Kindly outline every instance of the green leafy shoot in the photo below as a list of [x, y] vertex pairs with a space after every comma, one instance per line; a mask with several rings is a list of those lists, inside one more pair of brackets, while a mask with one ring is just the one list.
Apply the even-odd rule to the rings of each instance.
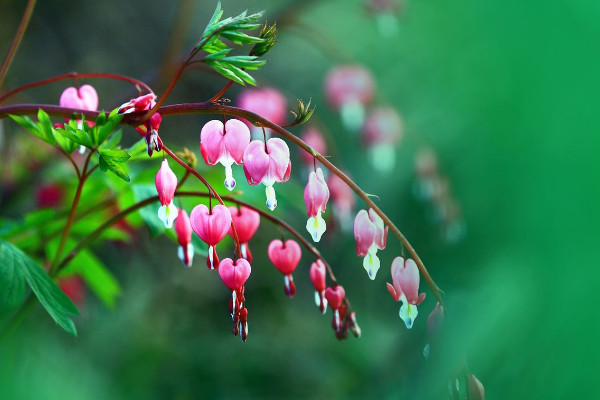
[[274, 46], [277, 42], [277, 30], [276, 23], [269, 25], [265, 22], [260, 32], [258, 37], [265, 40], [263, 42], [255, 44], [250, 54], [259, 57], [261, 57], [268, 53]]
[[294, 116], [295, 120], [287, 126], [293, 126], [302, 124], [309, 120], [313, 113], [315, 109], [313, 106], [311, 109], [311, 99], [309, 99], [308, 103], [305, 105], [302, 100], [298, 99], [298, 108], [296, 112], [290, 110], [290, 113]]
[[130, 156], [125, 150], [117, 149], [112, 150], [107, 148], [102, 148], [98, 150], [98, 160], [100, 169], [105, 172], [109, 170], [128, 183], [131, 179], [122, 164], [129, 160]]

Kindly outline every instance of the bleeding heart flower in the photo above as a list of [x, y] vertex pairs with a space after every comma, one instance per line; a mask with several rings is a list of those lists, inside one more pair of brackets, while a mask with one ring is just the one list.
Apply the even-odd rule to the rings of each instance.
[[178, 212], [173, 202], [174, 195], [177, 185], [177, 178], [170, 168], [166, 159], [162, 161], [161, 166], [155, 178], [155, 183], [161, 205], [158, 211], [158, 216], [165, 225], [166, 228], [171, 228], [174, 221], [178, 214]]
[[314, 242], [319, 242], [322, 235], [326, 229], [326, 224], [321, 214], [326, 211], [326, 207], [329, 196], [329, 190], [324, 178], [321, 168], [317, 168], [316, 171], [312, 171], [309, 176], [309, 180], [304, 192], [304, 199], [308, 216], [309, 217], [306, 225], [306, 229], [311, 235]]
[[248, 279], [251, 273], [251, 267], [249, 262], [244, 259], [238, 259], [234, 262], [231, 258], [226, 258], [221, 261], [218, 269], [219, 275], [222, 280], [229, 289], [233, 291], [239, 291]]
[[355, 204], [355, 198], [352, 190], [340, 177], [334, 174], [330, 174], [327, 183], [333, 203], [333, 212], [340, 224], [343, 231], [348, 231], [352, 229], [352, 214]]
[[[138, 126], [135, 128], [140, 134], [144, 136], [147, 146], [148, 155], [151, 157], [154, 151], [161, 151], [163, 145], [162, 141], [158, 135], [158, 131], [163, 117], [157, 111], [142, 125]], [[136, 112], [147, 111], [156, 105], [156, 97], [154, 93], [150, 93], [130, 100], [130, 101], [120, 106], [117, 112], [120, 114], [126, 114]]]
[[[285, 97], [278, 90], [271, 88], [251, 88], [243, 91], [238, 98], [236, 103], [238, 107], [255, 113], [276, 124], [281, 125], [285, 124], [287, 113], [287, 106]], [[257, 139], [263, 136], [262, 128], [253, 126], [249, 121], [243, 120], [252, 132], [252, 137]], [[266, 132], [269, 133], [270, 129], [266, 129]]]
[[387, 107], [380, 107], [371, 112], [368, 116], [362, 129], [363, 136], [363, 140], [368, 150], [369, 157], [372, 164], [377, 170], [384, 172], [388, 172], [392, 170], [395, 164], [396, 152], [396, 145], [401, 140], [403, 133], [403, 122], [399, 114], [393, 108]]
[[[250, 208], [243, 206], [239, 208], [233, 206], [229, 206], [233, 224], [235, 227], [238, 237], [240, 243], [241, 257], [247, 260], [251, 263], [252, 261], [252, 254], [249, 247], [249, 241], [258, 229], [260, 222], [260, 214], [256, 211]], [[228, 234], [233, 237], [232, 229], [230, 228]]]
[[[79, 88], [71, 87], [64, 90], [61, 95], [59, 101], [59, 106], [64, 107], [93, 111], [97, 111], [98, 107], [98, 96], [96, 90], [90, 85], [85, 84]], [[80, 154], [85, 151], [85, 147], [80, 145], [79, 150]], [[94, 126], [94, 122], [90, 121], [86, 121], [89, 127]], [[79, 128], [81, 128], [82, 120], [77, 120]], [[68, 122], [68, 118], [64, 120]]]
[[393, 284], [387, 283], [388, 290], [392, 296], [397, 301], [403, 301], [399, 313], [401, 319], [404, 321], [408, 329], [412, 328], [414, 321], [418, 314], [417, 306], [425, 299], [425, 293], [418, 294], [420, 277], [418, 268], [414, 260], [410, 259], [405, 260], [401, 257], [397, 257], [392, 261], [391, 271]]
[[200, 204], [193, 209], [190, 215], [191, 226], [194, 231], [203, 241], [209, 245], [207, 263], [208, 269], [217, 269], [220, 265], [216, 250], [216, 246], [224, 237], [229, 231], [231, 224], [231, 214], [228, 208], [220, 204], [214, 206], [211, 211], [205, 204]]
[[247, 180], [250, 185], [256, 185], [262, 182], [266, 187], [267, 207], [272, 211], [276, 208], [277, 202], [275, 192], [273, 185], [276, 182], [284, 182], [288, 180], [290, 175], [291, 167], [290, 155], [288, 146], [282, 139], [276, 138], [271, 138], [265, 143], [259, 140], [255, 140], [250, 143], [245, 150], [243, 159], [244, 165], [244, 170]]
[[292, 274], [296, 268], [301, 258], [301, 250], [299, 244], [295, 241], [290, 239], [285, 242], [275, 238], [268, 246], [268, 257], [275, 266], [284, 276], [284, 291], [288, 297], [293, 297], [296, 290]]
[[156, 97], [154, 93], [149, 93], [132, 99], [128, 102], [121, 105], [117, 112], [120, 114], [126, 114], [134, 112], [143, 111], [147, 111], [151, 109], [156, 103]]
[[309, 273], [311, 281], [315, 289], [315, 302], [323, 314], [325, 313], [327, 308], [327, 300], [324, 295], [326, 287], [326, 276], [327, 272], [325, 263], [321, 259], [317, 259], [316, 261], [311, 264], [310, 272]]
[[376, 254], [378, 249], [381, 250], [385, 249], [388, 227], [385, 227], [382, 219], [376, 214], [374, 210], [370, 209], [368, 213], [364, 210], [360, 210], [356, 216], [354, 223], [354, 234], [356, 242], [356, 247], [357, 255], [364, 258], [363, 265], [371, 280], [374, 280], [380, 267], [380, 262]]
[[200, 140], [200, 150], [205, 162], [209, 165], [213, 165], [219, 162], [225, 167], [226, 178], [225, 179], [225, 187], [231, 191], [235, 186], [236, 182], [232, 175], [232, 171], [231, 167], [233, 163], [241, 164], [244, 155], [244, 151], [250, 142], [250, 132], [248, 128], [242, 121], [235, 119], [230, 119], [224, 124], [218, 120], [212, 120], [205, 124], [201, 131]]
[[343, 122], [347, 129], [354, 131], [358, 130], [363, 124], [365, 112], [365, 106], [372, 101], [374, 94], [374, 89], [375, 85], [374, 80], [370, 72], [362, 66], [354, 65], [338, 66], [331, 70], [326, 77], [325, 86], [326, 95], [329, 103], [335, 109], [340, 110]]
[[179, 209], [177, 218], [175, 220], [174, 228], [177, 238], [179, 246], [178, 249], [178, 256], [185, 266], [191, 267], [194, 253], [194, 249], [191, 243], [192, 237], [192, 230], [189, 217], [186, 211], [182, 209]]
[[333, 321], [336, 332], [340, 331], [342, 327], [339, 309], [342, 307], [342, 304], [345, 297], [345, 290], [340, 284], [334, 287], [336, 288], [327, 287], [325, 291], [325, 297], [333, 310], [334, 310], [334, 316]]
[[[325, 140], [320, 132], [313, 126], [309, 126], [308, 128], [304, 129], [301, 136], [302, 140], [312, 147], [316, 151], [320, 154], [324, 155], [327, 151], [327, 145]], [[314, 159], [313, 155], [305, 151], [301, 151], [300, 156], [302, 161], [307, 167], [312, 168], [314, 163]]]

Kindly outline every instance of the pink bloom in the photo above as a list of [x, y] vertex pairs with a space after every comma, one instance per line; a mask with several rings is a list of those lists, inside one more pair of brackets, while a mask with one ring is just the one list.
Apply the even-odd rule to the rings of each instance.
[[226, 258], [221, 261], [218, 270], [220, 278], [231, 291], [240, 291], [249, 277], [251, 272], [251, 267], [249, 262], [244, 259], [238, 259], [234, 262], [231, 258]]
[[334, 310], [334, 314], [333, 321], [336, 332], [340, 331], [342, 327], [340, 313], [340, 309], [342, 306], [343, 301], [345, 297], [345, 289], [340, 285], [338, 285], [334, 288], [328, 287], [325, 291], [325, 297], [333, 310]]
[[[250, 88], [243, 91], [238, 98], [236, 105], [240, 108], [253, 112], [278, 125], [284, 125], [288, 111], [285, 97], [278, 90], [271, 88]], [[255, 127], [249, 122], [245, 120], [244, 121], [250, 130], [251, 128], [254, 138], [262, 137], [262, 128]]]
[[340, 177], [334, 174], [330, 174], [327, 182], [333, 203], [333, 212], [337, 219], [340, 223], [342, 230], [347, 231], [351, 229], [352, 225], [352, 214], [355, 204], [355, 198], [352, 190]]
[[[70, 87], [64, 90], [61, 95], [59, 101], [59, 106], [64, 107], [93, 111], [97, 111], [98, 107], [98, 96], [96, 90], [90, 85], [85, 84], [78, 89], [74, 87]], [[79, 147], [79, 153], [84, 153], [85, 149], [84, 145]], [[89, 127], [93, 126], [95, 122], [86, 121]], [[77, 120], [80, 128], [82, 123], [81, 120]], [[68, 121], [68, 118], [64, 120]]]
[[192, 237], [192, 230], [189, 217], [186, 211], [182, 209], [179, 209], [177, 218], [175, 220], [174, 228], [177, 238], [179, 246], [178, 249], [178, 256], [185, 266], [191, 267], [194, 253], [194, 249], [191, 243]]
[[314, 242], [319, 242], [322, 235], [326, 229], [326, 224], [321, 214], [326, 211], [326, 207], [329, 196], [329, 190], [323, 176], [321, 168], [317, 168], [316, 172], [312, 171], [309, 176], [309, 180], [304, 192], [304, 199], [308, 216], [309, 217], [306, 225], [306, 229], [311, 235]]
[[367, 118], [362, 129], [363, 140], [368, 149], [371, 162], [377, 170], [385, 172], [392, 170], [395, 164], [396, 152], [396, 144], [401, 140], [403, 133], [403, 122], [399, 114], [393, 108], [387, 107], [380, 107], [371, 112]]
[[130, 100], [129, 102], [122, 104], [119, 108], [117, 112], [120, 114], [125, 114], [142, 111], [147, 111], [151, 109], [156, 103], [156, 97], [153, 92]]
[[177, 178], [170, 168], [166, 159], [161, 162], [161, 167], [155, 177], [155, 183], [161, 205], [158, 211], [158, 216], [165, 225], [166, 228], [171, 228], [174, 221], [178, 214], [178, 212], [173, 202], [174, 195], [177, 185]]
[[209, 245], [207, 263], [209, 269], [214, 269], [219, 268], [219, 260], [216, 251], [216, 246], [224, 237], [229, 231], [231, 223], [231, 214], [228, 208], [220, 204], [214, 206], [211, 211], [205, 204], [200, 204], [193, 209], [190, 215], [190, 220], [193, 231], [206, 243]]
[[275, 266], [284, 276], [284, 292], [290, 297], [294, 296], [296, 290], [292, 274], [296, 268], [301, 258], [301, 250], [299, 244], [295, 241], [290, 239], [285, 242], [275, 238], [268, 246], [268, 257]]
[[327, 272], [326, 267], [322, 259], [318, 259], [312, 263], [309, 274], [310, 274], [310, 279], [315, 289], [315, 302], [323, 314], [325, 313], [327, 308], [327, 300], [324, 295], [326, 287], [326, 276]]
[[380, 267], [380, 262], [376, 254], [378, 249], [381, 250], [385, 249], [388, 229], [389, 228], [384, 226], [383, 220], [376, 214], [374, 210], [370, 209], [368, 213], [364, 210], [360, 210], [356, 216], [354, 223], [354, 234], [356, 242], [356, 247], [357, 255], [364, 258], [363, 265], [371, 280], [375, 279], [377, 272]]
[[356, 65], [346, 65], [337, 67], [331, 70], [326, 77], [325, 86], [325, 90], [328, 101], [333, 108], [341, 111], [342, 120], [347, 128], [352, 130], [356, 130], [360, 128], [364, 120], [365, 106], [373, 100], [375, 83], [371, 74], [366, 68]]
[[250, 133], [246, 125], [238, 119], [230, 119], [224, 124], [218, 120], [212, 120], [205, 124], [201, 131], [200, 140], [200, 150], [205, 162], [209, 165], [213, 165], [219, 162], [225, 167], [226, 176], [225, 185], [227, 189], [232, 190], [235, 186], [236, 182], [232, 175], [232, 171], [231, 167], [233, 163], [241, 164], [244, 155], [244, 151], [250, 142]]
[[408, 329], [412, 328], [413, 323], [418, 314], [417, 306], [425, 299], [425, 293], [418, 294], [420, 277], [418, 268], [415, 262], [411, 259], [404, 260], [402, 257], [397, 257], [392, 261], [391, 272], [393, 284], [387, 283], [388, 290], [394, 299], [402, 302], [399, 314], [401, 319], [404, 321]]
[[272, 211], [276, 208], [277, 202], [275, 192], [273, 185], [276, 182], [284, 182], [288, 180], [290, 175], [291, 167], [290, 155], [288, 146], [282, 139], [276, 138], [271, 138], [265, 143], [259, 140], [255, 140], [250, 143], [245, 150], [243, 159], [244, 165], [244, 170], [247, 180], [250, 185], [256, 185], [262, 182], [266, 187], [267, 207]]
[[[241, 253], [241, 257], [252, 263], [252, 255], [248, 243], [258, 229], [260, 222], [260, 214], [253, 209], [243, 206], [238, 209], [236, 206], [229, 206], [233, 224], [235, 227], [240, 243]], [[233, 237], [233, 233], [231, 227], [230, 228], [228, 234]]]
[[[327, 145], [325, 140], [322, 135], [313, 125], [309, 127], [304, 129], [301, 136], [302, 140], [312, 147], [315, 151], [322, 155], [327, 152]], [[314, 160], [314, 157], [306, 151], [301, 151], [300, 154], [303, 163], [308, 167], [312, 168]]]

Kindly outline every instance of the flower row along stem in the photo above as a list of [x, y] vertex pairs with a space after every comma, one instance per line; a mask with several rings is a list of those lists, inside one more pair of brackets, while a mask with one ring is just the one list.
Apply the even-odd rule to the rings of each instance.
[[[256, 125], [266, 127], [287, 139], [312, 155], [328, 169], [339, 177], [370, 207], [379, 215], [392, 232], [400, 241], [417, 265], [420, 272], [433, 294], [440, 303], [440, 305], [444, 305], [441, 291], [427, 270], [421, 259], [410, 243], [398, 228], [368, 196], [357, 184], [334, 165], [302, 140], [285, 129], [252, 112], [234, 107], [222, 105], [217, 103], [204, 102], [202, 103], [189, 103], [164, 106], [158, 110], [163, 117], [167, 115], [194, 114], [223, 114], [247, 119]], [[0, 107], [0, 119], [12, 114], [21, 115], [26, 114], [33, 115], [41, 108], [49, 114], [67, 117], [84, 114], [88, 118], [97, 118], [98, 112], [66, 108], [53, 105], [35, 104], [23, 104], [11, 106]], [[132, 113], [125, 116], [121, 122], [136, 126], [140, 125], [139, 114]], [[187, 169], [191, 168], [184, 162], [178, 159], [169, 149], [171, 157]], [[191, 169], [191, 173], [198, 177], [201, 181], [206, 182], [197, 172]]]

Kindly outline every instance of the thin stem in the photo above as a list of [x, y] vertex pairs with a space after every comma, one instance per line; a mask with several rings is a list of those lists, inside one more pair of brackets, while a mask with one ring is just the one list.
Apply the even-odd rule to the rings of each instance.
[[91, 78], [99, 78], [119, 80], [131, 83], [139, 89], [141, 88], [150, 93], [154, 92], [148, 85], [141, 81], [133, 78], [118, 74], [108, 73], [82, 73], [72, 72], [70, 73], [64, 74], [29, 83], [14, 89], [8, 92], [0, 97], [0, 103], [17, 94], [26, 90], [59, 81], [64, 80], [82, 78], [80, 79]]
[[54, 258], [51, 264], [49, 275], [52, 276], [56, 269], [61, 256], [75, 218], [75, 214], [81, 197], [83, 187], [87, 178], [86, 171], [93, 152], [91, 152], [86, 159], [82, 171], [82, 175], [79, 177], [78, 184], [71, 208], [61, 239], [61, 240]]
[[0, 69], [0, 86], [4, 81], [4, 79], [13, 60], [16, 54], [18, 48], [24, 35], [31, 18], [37, 0], [29, 0], [25, 9], [20, 23], [12, 43]]

